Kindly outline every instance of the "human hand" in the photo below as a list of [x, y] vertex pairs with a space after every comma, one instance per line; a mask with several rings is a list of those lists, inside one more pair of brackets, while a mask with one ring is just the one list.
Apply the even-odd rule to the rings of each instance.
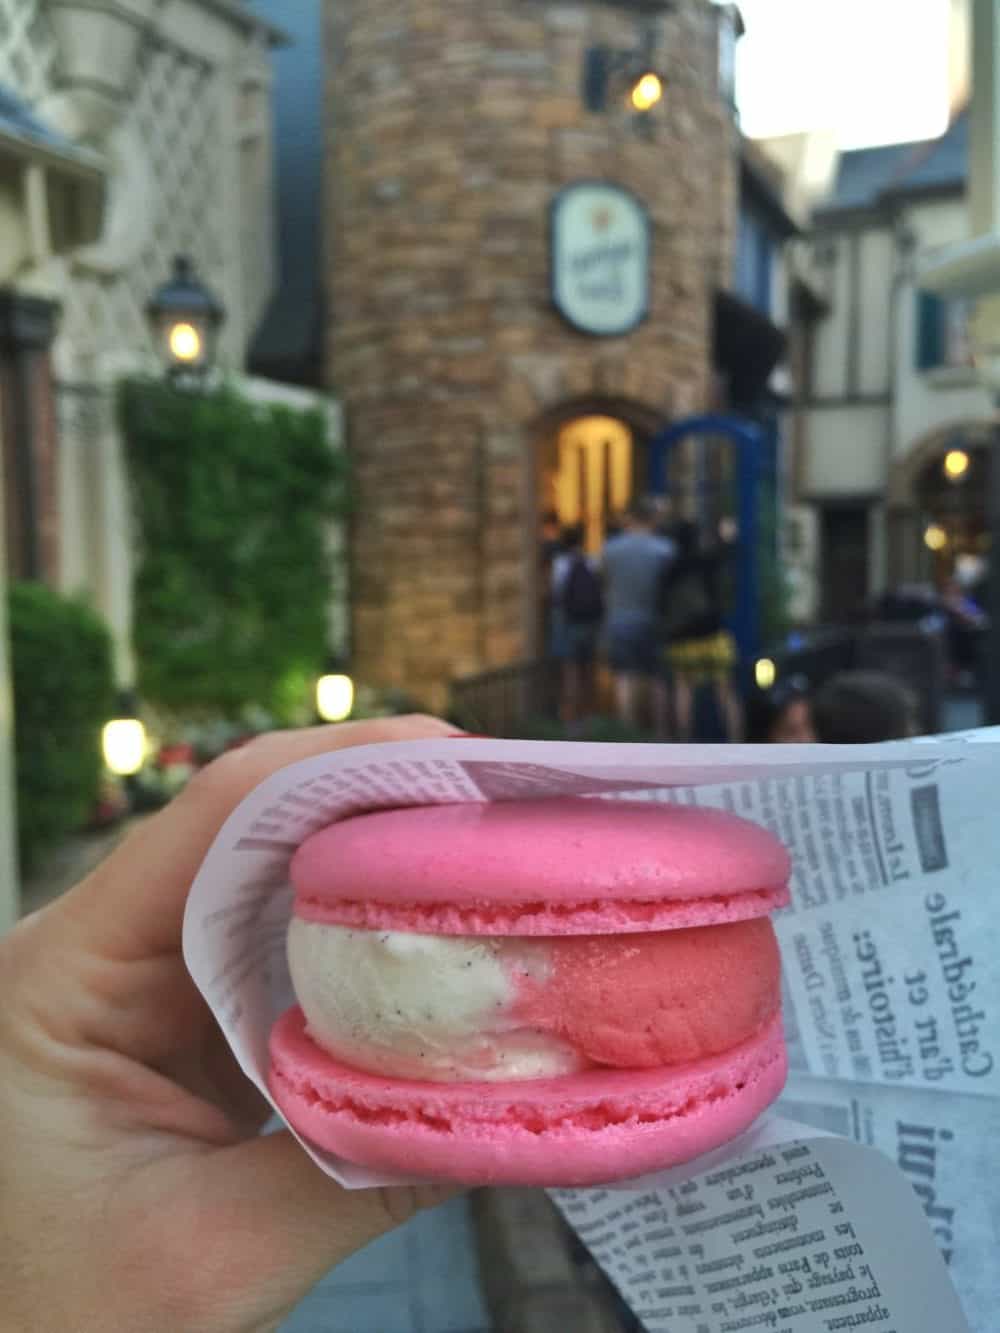
[[258, 739], [205, 768], [174, 803], [135, 832], [102, 866], [69, 893], [0, 939], [0, 1288], [4, 1328], [13, 1333], [97, 1333], [259, 1333], [274, 1329], [325, 1271], [357, 1249], [452, 1192], [438, 1187], [345, 1191], [320, 1172], [287, 1131], [258, 1137], [270, 1109], [242, 1073], [181, 958], [181, 930], [186, 894], [200, 863], [228, 814], [269, 774], [298, 760], [347, 746], [445, 735], [454, 730], [431, 718], [410, 717], [277, 734]]

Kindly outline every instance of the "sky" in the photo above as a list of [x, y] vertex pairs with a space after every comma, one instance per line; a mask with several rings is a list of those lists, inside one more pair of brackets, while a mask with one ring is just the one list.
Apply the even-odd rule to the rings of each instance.
[[810, 129], [833, 128], [843, 149], [937, 137], [946, 127], [948, 111], [948, 0], [739, 0], [747, 30], [737, 49], [737, 94], [743, 131], [750, 137], [766, 137]]

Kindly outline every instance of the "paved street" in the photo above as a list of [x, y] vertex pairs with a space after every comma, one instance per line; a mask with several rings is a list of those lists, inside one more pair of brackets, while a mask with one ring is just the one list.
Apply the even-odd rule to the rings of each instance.
[[23, 879], [20, 896], [21, 915], [26, 915], [39, 909], [69, 889], [87, 875], [112, 852], [125, 836], [141, 823], [146, 816], [137, 816], [104, 829], [77, 834], [70, 837], [52, 852], [34, 872]]
[[490, 1333], [490, 1325], [480, 1288], [468, 1201], [461, 1196], [430, 1212], [421, 1213], [408, 1224], [368, 1246], [329, 1275], [283, 1325], [279, 1333]]

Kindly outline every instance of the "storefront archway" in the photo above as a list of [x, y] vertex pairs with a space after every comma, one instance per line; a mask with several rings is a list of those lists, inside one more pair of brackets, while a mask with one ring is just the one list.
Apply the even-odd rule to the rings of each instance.
[[525, 639], [532, 657], [544, 655], [546, 594], [549, 571], [544, 534], [546, 528], [582, 524], [587, 552], [597, 555], [620, 516], [636, 496], [648, 492], [648, 443], [665, 424], [662, 414], [622, 398], [588, 396], [568, 401], [540, 415], [529, 435], [526, 484], [533, 501], [528, 510], [531, 520], [525, 552]]
[[891, 467], [888, 491], [889, 531], [889, 580], [891, 587], [913, 582], [942, 584], [961, 566], [987, 559], [990, 545], [986, 503], [989, 456], [998, 420], [974, 419], [956, 422], [928, 434]]
[[730, 517], [735, 520], [738, 545], [734, 604], [731, 616], [732, 627], [744, 661], [751, 661], [759, 652], [761, 635], [758, 534], [760, 529], [760, 484], [766, 434], [757, 424], [741, 418], [716, 415], [702, 415], [683, 418], [655, 436], [652, 442], [650, 477], [651, 490], [658, 495], [668, 492], [668, 471], [671, 457], [684, 440], [722, 438], [735, 453], [735, 513]]

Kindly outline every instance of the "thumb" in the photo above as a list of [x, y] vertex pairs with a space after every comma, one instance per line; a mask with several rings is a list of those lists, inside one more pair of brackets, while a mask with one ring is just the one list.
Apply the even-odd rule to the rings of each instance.
[[[451, 1185], [396, 1186], [347, 1191], [323, 1173], [286, 1130], [219, 1150], [198, 1161], [197, 1172], [203, 1224], [207, 1221], [219, 1242], [218, 1269], [211, 1275], [209, 1291], [231, 1316], [235, 1306], [243, 1306], [247, 1321], [225, 1326], [250, 1329], [287, 1314], [330, 1269], [377, 1237], [406, 1222], [419, 1210], [433, 1207], [462, 1191]], [[214, 1265], [200, 1265], [203, 1272]]]

